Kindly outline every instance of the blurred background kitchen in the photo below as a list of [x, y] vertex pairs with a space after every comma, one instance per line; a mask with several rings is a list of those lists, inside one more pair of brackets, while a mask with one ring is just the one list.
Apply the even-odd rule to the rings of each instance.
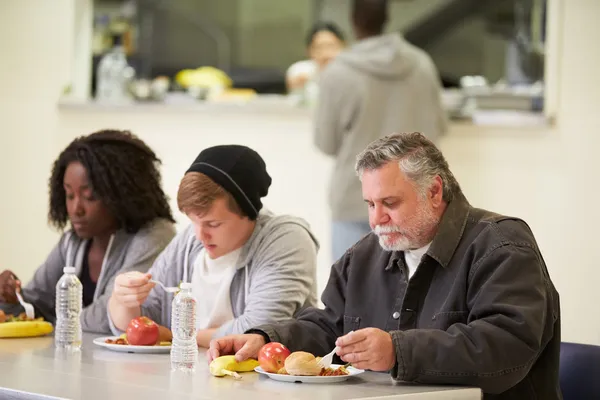
[[[330, 217], [325, 197], [332, 160], [317, 151], [312, 143], [312, 98], [301, 91], [287, 92], [286, 71], [294, 63], [307, 59], [306, 35], [316, 21], [333, 21], [352, 44], [348, 0], [135, 0], [14, 0], [0, 2], [0, 130], [2, 197], [0, 211], [0, 267], [13, 269], [26, 282], [55, 242], [58, 234], [46, 226], [47, 188], [51, 160], [72, 138], [104, 128], [130, 129], [152, 146], [163, 160], [164, 186], [176, 211], [175, 192], [183, 172], [201, 148], [222, 143], [239, 143], [253, 147], [264, 157], [274, 182], [265, 206], [279, 213], [291, 213], [307, 219], [320, 239], [319, 288], [324, 288], [330, 265]], [[448, 134], [439, 143], [471, 204], [524, 218], [531, 225], [562, 298], [564, 340], [600, 344], [600, 320], [588, 314], [600, 297], [596, 285], [600, 277], [594, 250], [600, 217], [595, 171], [600, 170], [600, 158], [595, 155], [600, 143], [600, 76], [596, 67], [600, 60], [600, 25], [596, 20], [600, 6], [598, 0], [390, 0], [390, 21], [386, 31], [400, 30], [406, 39], [428, 52], [439, 70], [444, 86], [443, 100], [451, 121]], [[177, 213], [180, 229], [188, 221]]]

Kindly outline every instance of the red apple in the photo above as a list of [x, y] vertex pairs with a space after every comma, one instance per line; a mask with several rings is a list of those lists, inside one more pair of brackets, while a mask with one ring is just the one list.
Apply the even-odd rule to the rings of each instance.
[[291, 354], [290, 350], [282, 344], [277, 342], [271, 342], [264, 345], [260, 350], [258, 356], [258, 360], [261, 367], [265, 372], [276, 373], [284, 366], [285, 359]]
[[147, 317], [141, 316], [131, 320], [126, 331], [127, 340], [129, 344], [134, 345], [150, 346], [156, 344], [159, 338], [159, 326], [153, 321]]

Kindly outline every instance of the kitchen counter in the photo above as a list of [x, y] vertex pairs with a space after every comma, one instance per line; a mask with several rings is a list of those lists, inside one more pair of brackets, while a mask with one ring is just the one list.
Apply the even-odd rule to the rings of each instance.
[[235, 99], [215, 101], [205, 101], [195, 100], [182, 93], [169, 94], [165, 101], [134, 101], [123, 103], [104, 103], [93, 100], [84, 100], [62, 99], [58, 104], [59, 110], [63, 111], [102, 112], [150, 113], [161, 112], [188, 112], [215, 113], [219, 114], [224, 113], [278, 113], [310, 116], [311, 110], [307, 108], [296, 105], [294, 99], [287, 96], [275, 95], [260, 95], [247, 99]]
[[243, 374], [241, 381], [230, 378], [217, 378], [210, 375], [204, 351], [199, 352], [199, 363], [194, 374], [171, 372], [169, 354], [130, 354], [113, 352], [92, 344], [93, 339], [98, 335], [84, 334], [83, 347], [80, 353], [65, 355], [55, 351], [52, 337], [21, 339], [0, 339], [0, 398], [13, 400], [36, 399], [84, 399], [88, 400], [125, 399], [163, 400], [168, 399], [261, 399], [311, 400], [318, 399], [338, 400], [345, 399], [402, 399], [478, 400], [482, 397], [479, 389], [444, 386], [428, 386], [394, 383], [386, 373], [367, 372], [341, 383], [329, 384], [314, 384], [277, 382], [253, 372]]

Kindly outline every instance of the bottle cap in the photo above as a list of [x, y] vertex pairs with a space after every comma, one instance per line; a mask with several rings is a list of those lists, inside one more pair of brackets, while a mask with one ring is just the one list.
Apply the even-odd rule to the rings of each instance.
[[182, 282], [180, 285], [180, 289], [192, 289], [192, 283], [188, 282]]
[[63, 273], [68, 274], [75, 274], [76, 272], [76, 268], [72, 266], [67, 266], [63, 268]]

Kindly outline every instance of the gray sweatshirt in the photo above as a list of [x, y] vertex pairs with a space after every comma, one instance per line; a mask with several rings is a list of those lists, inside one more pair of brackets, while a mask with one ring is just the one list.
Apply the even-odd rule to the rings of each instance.
[[[97, 282], [92, 304], [83, 309], [81, 317], [82, 329], [89, 332], [106, 333], [110, 332], [109, 322], [106, 317], [108, 300], [112, 292], [115, 278], [120, 273], [130, 271], [146, 272], [175, 235], [175, 229], [174, 224], [167, 220], [159, 219], [134, 234], [127, 233], [121, 230], [114, 234], [107, 250], [106, 262], [101, 272]], [[37, 316], [42, 316], [47, 320], [54, 323], [56, 317], [55, 312], [55, 305], [56, 285], [63, 274], [63, 267], [68, 266], [75, 266], [79, 277], [81, 272], [87, 240], [82, 240], [71, 231], [64, 233], [43, 264], [37, 269], [32, 280], [22, 290], [24, 300], [33, 304]], [[2, 308], [11, 313], [18, 313], [24, 311], [20, 305], [15, 306], [3, 304]]]
[[[289, 216], [276, 216], [263, 209], [260, 213], [253, 233], [242, 249], [236, 271], [230, 286], [230, 297], [234, 318], [219, 328], [213, 337], [218, 337], [234, 333], [242, 333], [252, 327], [267, 323], [273, 323], [291, 318], [303, 307], [317, 305], [316, 280], [316, 260], [318, 248], [318, 243], [305, 220]], [[158, 258], [150, 271], [154, 279], [163, 283], [167, 286], [177, 286], [182, 282], [191, 282], [194, 263], [203, 245], [196, 239], [193, 225], [189, 225], [185, 230], [181, 231]], [[174, 295], [166, 292], [160, 286], [156, 286], [142, 306], [142, 313], [161, 325], [171, 328], [171, 305]], [[111, 322], [111, 328], [115, 336], [122, 333]]]
[[356, 156], [373, 141], [390, 133], [419, 131], [435, 142], [446, 130], [446, 113], [441, 102], [441, 85], [437, 71], [431, 59], [425, 52], [405, 41], [401, 35], [394, 33], [366, 39], [358, 42], [335, 58], [319, 76], [319, 97], [315, 119], [314, 142], [321, 151], [336, 158], [329, 191], [329, 203], [334, 221], [367, 221], [367, 210], [362, 197], [361, 184], [354, 171]]

